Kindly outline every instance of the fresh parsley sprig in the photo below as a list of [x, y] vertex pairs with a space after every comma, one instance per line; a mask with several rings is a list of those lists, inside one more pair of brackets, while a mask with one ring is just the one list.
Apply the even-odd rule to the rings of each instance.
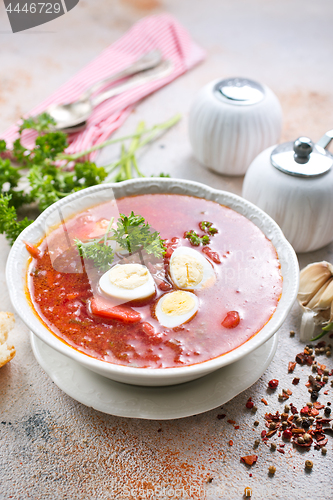
[[117, 230], [115, 230], [113, 238], [121, 247], [126, 249], [130, 253], [134, 253], [142, 249], [144, 249], [148, 254], [152, 254], [157, 257], [164, 255], [165, 251], [164, 243], [157, 231], [152, 231], [151, 227], [141, 215], [135, 215], [133, 211], [128, 217], [121, 213], [117, 223]]
[[[64, 152], [68, 146], [68, 135], [58, 131], [51, 131], [56, 122], [45, 112], [37, 116], [24, 119], [19, 128], [19, 137], [14, 143], [12, 150], [8, 150], [4, 140], [0, 140], [0, 178], [1, 212], [3, 220], [0, 226], [0, 233], [5, 233], [11, 243], [15, 240], [14, 235], [18, 236], [20, 227], [33, 221], [26, 219], [22, 226], [17, 220], [16, 209], [32, 203], [42, 211], [55, 202], [76, 191], [108, 181], [120, 182], [137, 176], [144, 177], [138, 166], [136, 155], [137, 151], [155, 139], [179, 121], [180, 114], [165, 122], [148, 129], [143, 122], [140, 122], [135, 133], [131, 135], [110, 140], [86, 150], [76, 154], [68, 154]], [[121, 143], [121, 154], [119, 160], [110, 165], [98, 167], [95, 163], [87, 159], [89, 154], [111, 144]], [[30, 150], [22, 144], [22, 133], [28, 129], [32, 129], [38, 132], [34, 147]], [[15, 231], [13, 224], [6, 225], [3, 221], [16, 221]], [[129, 146], [125, 145], [127, 140], [132, 140]], [[109, 178], [111, 172], [115, 173], [113, 179]], [[161, 178], [168, 175], [160, 174]]]
[[110, 222], [107, 231], [102, 237], [91, 239], [87, 241], [82, 241], [76, 238], [75, 243], [79, 251], [80, 256], [93, 262], [95, 266], [102, 271], [106, 271], [110, 266], [114, 259], [114, 251], [108, 243], [112, 241], [117, 242], [120, 247], [128, 252], [129, 255], [143, 250], [149, 254], [152, 254], [157, 257], [162, 257], [165, 253], [164, 242], [157, 231], [153, 231], [151, 227], [141, 215], [135, 215], [133, 211], [128, 217], [121, 213], [117, 223], [117, 229], [111, 229], [113, 217]]
[[8, 240], [12, 245], [18, 236], [26, 227], [30, 225], [33, 221], [25, 217], [22, 221], [17, 221], [17, 217], [15, 208], [11, 205], [10, 207], [11, 195], [6, 195], [0, 194], [0, 233], [5, 233]]

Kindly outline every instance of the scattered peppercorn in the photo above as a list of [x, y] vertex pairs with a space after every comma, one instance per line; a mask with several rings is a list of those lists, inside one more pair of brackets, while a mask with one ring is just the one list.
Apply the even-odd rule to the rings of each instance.
[[320, 354], [323, 354], [325, 352], [325, 348], [324, 347], [320, 347]]
[[296, 377], [292, 380], [292, 384], [294, 385], [298, 385], [298, 384], [300, 380], [300, 378], [296, 378]]
[[246, 403], [246, 408], [251, 409], [253, 408], [254, 404], [252, 401], [252, 400], [251, 396]]
[[315, 351], [315, 355], [319, 355], [320, 353], [320, 349], [316, 348]]
[[311, 395], [311, 399], [314, 401], [316, 401], [318, 399], [318, 395], [319, 396], [317, 391], [312, 391]]
[[254, 426], [258, 426], [259, 425], [259, 421], [257, 420], [255, 421], [254, 422]]
[[326, 455], [327, 451], [327, 448], [326, 447], [322, 447], [321, 450], [322, 454], [325, 455]]
[[327, 406], [328, 407], [325, 407], [324, 411], [326, 415], [330, 415], [331, 413], [331, 408]]
[[284, 410], [287, 414], [290, 410], [290, 406], [289, 405], [285, 405]]
[[290, 337], [294, 337], [295, 335], [295, 331], [291, 330], [290, 333]]
[[298, 443], [300, 444], [304, 444], [304, 442], [305, 442], [303, 437], [301, 436], [299, 436], [297, 440]]
[[251, 410], [252, 413], [255, 413], [257, 410], [258, 409], [257, 406], [254, 405]]
[[310, 460], [306, 460], [305, 463], [305, 467], [308, 469], [312, 469], [313, 467], [313, 462]]
[[317, 382], [318, 381], [321, 381], [321, 376], [318, 374], [316, 377]]
[[269, 466], [269, 474], [274, 475], [276, 471], [276, 467], [272, 466]]
[[316, 372], [317, 370], [317, 365], [315, 364], [313, 364], [311, 368], [313, 372]]
[[307, 433], [306, 432], [303, 436], [304, 441], [307, 442], [311, 441], [311, 435]]
[[284, 439], [289, 439], [287, 440], [291, 439], [292, 435], [292, 431], [290, 429], [286, 429], [284, 430], [282, 435]]
[[271, 422], [269, 426], [270, 429], [275, 429], [276, 427], [276, 423], [275, 422]]
[[275, 443], [271, 443], [271, 450], [274, 451], [276, 450], [277, 446]]
[[302, 424], [304, 428], [308, 428], [310, 427], [310, 423], [308, 419], [304, 419], [302, 423]]
[[258, 447], [260, 443], [260, 440], [258, 439], [256, 439], [254, 443], [254, 447]]
[[331, 357], [331, 351], [326, 351], [326, 355], [327, 357]]
[[328, 376], [323, 376], [323, 379], [322, 379], [324, 383], [327, 383], [328, 381]]
[[277, 379], [273, 379], [268, 382], [268, 384], [269, 388], [271, 389], [275, 389], [278, 387], [279, 381]]

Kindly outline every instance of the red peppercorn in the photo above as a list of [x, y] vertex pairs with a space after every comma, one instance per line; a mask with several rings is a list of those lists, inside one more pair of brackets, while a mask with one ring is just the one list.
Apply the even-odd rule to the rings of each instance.
[[291, 439], [292, 435], [292, 431], [290, 429], [286, 429], [286, 431], [285, 429], [282, 435], [284, 439], [289, 439], [287, 440]]
[[249, 398], [245, 406], [247, 407], [245, 408], [252, 409], [254, 405], [254, 403], [252, 402], [252, 398]]
[[277, 379], [273, 379], [269, 381], [268, 384], [268, 385], [270, 389], [274, 389], [278, 387], [279, 381]]

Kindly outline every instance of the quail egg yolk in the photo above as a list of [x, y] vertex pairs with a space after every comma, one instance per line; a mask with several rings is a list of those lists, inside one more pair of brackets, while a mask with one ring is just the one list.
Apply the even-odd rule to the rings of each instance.
[[158, 320], [161, 325], [169, 328], [173, 328], [182, 324], [190, 320], [198, 311], [199, 303], [197, 296], [190, 292], [179, 290], [177, 291], [171, 292], [164, 295], [158, 301], [155, 312]]
[[202, 281], [204, 272], [203, 266], [195, 257], [188, 255], [183, 254], [175, 257], [172, 262], [172, 268], [175, 279], [177, 283], [180, 288], [194, 288]]
[[216, 276], [212, 264], [201, 254], [203, 253], [188, 247], [182, 246], [177, 248], [176, 248], [171, 256], [169, 270], [171, 278], [177, 288], [185, 290], [201, 290], [213, 285], [216, 279]]
[[108, 276], [111, 283], [116, 286], [120, 288], [131, 290], [143, 285], [148, 281], [149, 277], [148, 273], [148, 269], [144, 266], [137, 264], [127, 264], [123, 265], [116, 266], [109, 271]]
[[99, 283], [100, 289], [107, 295], [118, 301], [118, 303], [137, 300], [145, 299], [154, 295], [155, 293], [155, 284], [152, 276], [146, 266], [139, 264], [131, 263], [129, 264], [117, 264], [108, 271], [100, 278]]

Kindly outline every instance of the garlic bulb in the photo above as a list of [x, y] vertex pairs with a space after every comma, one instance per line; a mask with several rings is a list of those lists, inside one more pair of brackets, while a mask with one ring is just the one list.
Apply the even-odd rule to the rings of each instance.
[[297, 299], [303, 311], [300, 333], [300, 340], [306, 342], [313, 338], [318, 327], [322, 327], [333, 321], [333, 265], [325, 261], [310, 264], [303, 269], [300, 274], [300, 284]]

